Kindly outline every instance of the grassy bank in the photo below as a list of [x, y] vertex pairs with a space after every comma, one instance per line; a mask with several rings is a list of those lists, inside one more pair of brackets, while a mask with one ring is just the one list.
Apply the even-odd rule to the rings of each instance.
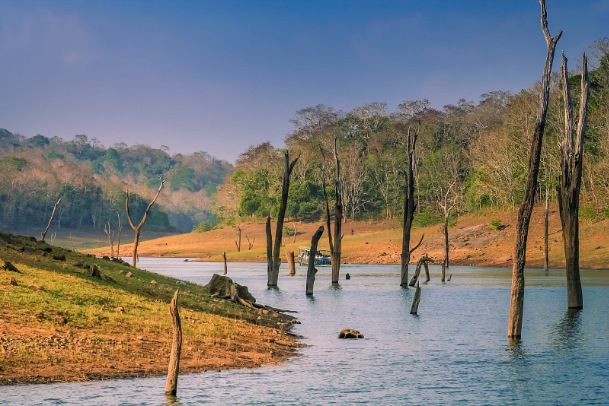
[[[243, 307], [228, 301], [213, 298], [200, 286], [133, 268], [121, 263], [88, 256], [38, 242], [33, 239], [0, 233], [0, 266], [9, 262], [18, 270], [0, 269], [0, 384], [83, 380], [114, 377], [158, 375], [166, 373], [172, 331], [168, 305], [175, 290], [180, 287], [180, 309], [184, 334], [181, 368], [183, 372], [249, 367], [280, 361], [293, 354], [297, 343], [289, 331], [290, 324], [283, 318]], [[98, 267], [102, 277], [91, 276], [91, 267]]]

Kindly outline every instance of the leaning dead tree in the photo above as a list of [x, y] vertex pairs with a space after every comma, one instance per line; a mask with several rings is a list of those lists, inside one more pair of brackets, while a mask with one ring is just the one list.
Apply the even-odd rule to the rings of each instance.
[[320, 226], [313, 236], [311, 242], [308, 261], [307, 275], [306, 288], [306, 296], [312, 296], [314, 287], [315, 277], [317, 270], [315, 267], [315, 261], [318, 245], [319, 240], [321, 237], [324, 230], [324, 226]]
[[405, 173], [405, 183], [404, 187], [405, 191], [404, 201], [403, 220], [402, 253], [401, 251], [401, 280], [400, 285], [404, 288], [408, 288], [408, 268], [412, 252], [421, 244], [423, 237], [415, 247], [411, 249], [410, 246], [411, 230], [416, 207], [415, 196], [415, 178], [414, 174], [415, 166], [415, 151], [418, 134], [419, 129], [409, 126], [407, 134], [407, 167]]
[[567, 58], [562, 54], [562, 95], [564, 106], [564, 138], [560, 144], [561, 158], [558, 191], [558, 200], [562, 229], [563, 241], [566, 263], [568, 303], [568, 309], [583, 309], [583, 298], [579, 268], [579, 223], [578, 219], [580, 194], [583, 163], [584, 143], [586, 127], [586, 113], [589, 93], [589, 89], [586, 54], [584, 53], [582, 59], [582, 70], [580, 90], [579, 115], [576, 129], [574, 123], [573, 108], [569, 91], [567, 65]]
[[44, 242], [45, 240], [46, 235], [52, 224], [56, 210], [61, 201], [62, 197], [59, 197], [54, 206], [47, 225], [45, 229], [41, 234], [41, 241]]
[[267, 219], [266, 227], [267, 249], [267, 271], [268, 277], [266, 286], [273, 287], [277, 286], [280, 265], [281, 265], [280, 252], [282, 244], [283, 232], [283, 227], [287, 206], [287, 202], [289, 193], [290, 177], [294, 167], [298, 161], [299, 157], [290, 162], [289, 153], [286, 149], [284, 157], [285, 164], [283, 177], [281, 198], [276, 227], [274, 246], [271, 230], [270, 221], [270, 215]]
[[429, 262], [433, 262], [432, 258], [431, 258], [425, 253], [419, 260], [417, 264], [415, 272], [409, 283], [409, 287], [414, 287], [418, 283], [419, 275], [420, 275], [421, 267], [424, 267], [425, 272], [426, 276], [426, 282], [430, 282], [430, 276], [428, 264]]
[[518, 213], [515, 247], [513, 253], [513, 262], [511, 292], [510, 309], [508, 325], [508, 338], [521, 338], [523, 314], [525, 281], [524, 276], [524, 269], [526, 261], [526, 249], [529, 225], [538, 184], [538, 176], [543, 137], [545, 129], [550, 87], [550, 79], [556, 44], [562, 34], [561, 30], [554, 38], [550, 35], [547, 25], [547, 13], [545, 0], [540, 0], [542, 29], [547, 45], [547, 52], [541, 84], [542, 86], [539, 99], [539, 109], [530, 150], [528, 174], [524, 199]]
[[332, 233], [329, 201], [326, 189], [325, 174], [326, 157], [320, 144], [320, 150], [322, 157], [322, 191], [325, 204], [326, 218], [326, 224], [328, 231], [328, 240], [331, 257], [331, 266], [332, 270], [331, 274], [332, 284], [339, 284], [340, 267], [342, 252], [342, 232], [343, 210], [342, 194], [340, 176], [340, 162], [337, 149], [337, 139], [335, 136], [334, 141], [334, 155], [336, 171], [335, 184], [334, 224], [334, 232]]
[[131, 227], [134, 231], [134, 240], [132, 266], [136, 268], [137, 258], [137, 252], [141, 234], [141, 230], [145, 223], [147, 219], [150, 210], [155, 203], [159, 196], [163, 188], [166, 178], [162, 178], [156, 194], [152, 201], [148, 205], [139, 223], [136, 226], [131, 217], [129, 205], [130, 197], [130, 193], [128, 189], [126, 192], [126, 212], [127, 218]]
[[166, 395], [176, 396], [177, 392], [177, 386], [179, 371], [179, 367], [182, 343], [182, 329], [178, 306], [179, 287], [175, 293], [171, 302], [169, 310], [172, 317], [173, 335], [168, 371], [165, 390]]

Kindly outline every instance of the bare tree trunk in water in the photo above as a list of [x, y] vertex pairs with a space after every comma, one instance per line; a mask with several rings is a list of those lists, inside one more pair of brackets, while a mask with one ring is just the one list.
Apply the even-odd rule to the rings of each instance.
[[544, 269], [546, 272], [549, 271], [549, 199], [548, 186], [546, 185], [545, 201], [544, 222]]
[[562, 62], [562, 79], [565, 125], [564, 137], [560, 145], [561, 155], [561, 171], [559, 176], [558, 199], [566, 263], [568, 309], [583, 309], [583, 296], [579, 268], [579, 223], [578, 219], [579, 207], [579, 198], [583, 165], [584, 141], [586, 126], [586, 113], [589, 92], [586, 54], [584, 52], [582, 60], [581, 94], [579, 110], [579, 118], [577, 129], [574, 129], [573, 110], [571, 99], [569, 94], [567, 60], [563, 53]]
[[173, 333], [173, 337], [167, 378], [165, 390], [166, 395], [176, 396], [177, 392], [177, 386], [179, 371], [179, 366], [182, 342], [182, 329], [178, 306], [178, 301], [179, 289], [178, 287], [170, 304], [170, 313], [172, 317]]
[[404, 288], [408, 288], [408, 266], [410, 261], [411, 253], [417, 248], [410, 249], [410, 241], [412, 224], [416, 207], [415, 198], [415, 181], [414, 172], [416, 143], [418, 134], [418, 127], [416, 130], [409, 126], [407, 137], [407, 167], [405, 175], [405, 190], [403, 220], [403, 233], [401, 259], [401, 280], [400, 285]]
[[513, 254], [513, 263], [510, 308], [508, 327], [508, 337], [516, 339], [521, 337], [523, 315], [525, 282], [524, 277], [524, 269], [526, 261], [526, 248], [529, 225], [534, 203], [535, 194], [538, 183], [538, 176], [543, 137], [545, 129], [550, 87], [550, 79], [556, 44], [562, 34], [562, 30], [555, 37], [551, 37], [547, 25], [547, 13], [545, 0], [540, 0], [542, 30], [547, 44], [547, 52], [541, 84], [542, 88], [539, 100], [539, 109], [530, 151], [528, 175], [524, 199], [518, 214], [515, 248]]
[[[270, 270], [268, 276], [267, 286], [276, 288], [278, 280], [279, 270], [281, 264], [280, 253], [283, 235], [283, 227], [287, 206], [287, 202], [289, 193], [290, 177], [294, 167], [299, 159], [298, 157], [290, 163], [289, 152], [285, 150], [285, 166], [282, 185], [282, 192], [276, 227], [275, 238], [274, 245], [272, 249], [272, 258]], [[269, 244], [269, 233], [267, 233], [267, 248]]]
[[336, 169], [335, 190], [334, 226], [334, 246], [331, 255], [332, 279], [332, 284], [339, 284], [339, 276], [342, 251], [342, 225], [344, 217], [343, 211], [342, 190], [342, 186], [340, 180], [340, 162], [337, 150], [337, 139], [335, 136], [334, 143], [334, 153]]
[[306, 296], [312, 296], [314, 287], [315, 277], [317, 270], [315, 267], [315, 260], [318, 246], [318, 242], [324, 230], [324, 226], [320, 226], [313, 236], [311, 242], [308, 261], [307, 277], [306, 286]]

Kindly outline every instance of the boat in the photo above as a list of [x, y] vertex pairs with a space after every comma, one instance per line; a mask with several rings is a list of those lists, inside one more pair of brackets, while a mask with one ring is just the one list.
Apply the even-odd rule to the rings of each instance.
[[[314, 264], [317, 266], [331, 265], [331, 254], [330, 250], [322, 248], [318, 248], [315, 256], [315, 260]], [[298, 248], [300, 252], [299, 255], [299, 265], [308, 265], [310, 256], [310, 246], [302, 246]]]

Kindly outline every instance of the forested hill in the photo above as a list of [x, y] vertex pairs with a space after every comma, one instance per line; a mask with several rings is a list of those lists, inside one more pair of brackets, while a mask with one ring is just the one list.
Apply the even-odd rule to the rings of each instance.
[[[539, 84], [535, 83], [516, 94], [498, 91], [482, 95], [478, 103], [465, 100], [434, 109], [427, 100], [405, 101], [394, 111], [388, 111], [386, 103], [369, 103], [345, 113], [323, 104], [296, 112], [294, 131], [287, 136], [284, 149], [277, 149], [267, 143], [252, 147], [240, 155], [230, 181], [221, 186], [217, 195], [218, 211], [225, 218], [277, 215], [284, 168], [284, 152], [289, 151], [290, 159], [299, 158], [292, 175], [287, 213], [290, 217], [307, 221], [317, 221], [324, 216], [323, 182], [332, 207], [337, 183], [347, 219], [401, 218], [403, 212], [408, 133], [417, 133], [414, 174], [417, 211], [414, 222], [423, 225], [442, 221], [443, 216], [489, 208], [494, 209], [515, 208], [520, 205], [526, 184], [531, 140], [538, 113]], [[609, 217], [609, 39], [605, 38], [595, 44], [590, 70], [590, 98], [588, 103], [580, 216], [591, 218]], [[559, 144], [565, 135], [564, 110], [558, 76], [554, 74], [544, 138], [539, 181], [538, 200], [543, 204], [546, 194], [550, 201], [555, 201], [560, 162]], [[569, 79], [574, 111], [578, 111], [581, 69], [575, 66]]]
[[132, 196], [130, 206], [134, 220], [138, 222], [151, 198], [159, 187], [161, 178], [166, 178], [165, 187], [150, 214], [145, 227], [162, 231], [180, 230], [189, 231], [195, 225], [210, 218], [211, 199], [217, 187], [232, 170], [232, 165], [225, 161], [216, 159], [203, 152], [186, 155], [178, 154], [170, 155], [166, 149], [158, 149], [145, 145], [129, 146], [123, 143], [107, 148], [84, 135], [78, 135], [68, 142], [58, 137], [33, 136], [29, 138], [0, 128], [0, 229], [15, 231], [22, 229], [38, 228], [42, 231], [46, 225], [55, 203], [61, 198], [53, 223], [54, 228], [60, 228], [84, 230], [95, 229], [103, 231], [108, 222], [114, 230], [118, 227], [119, 217], [122, 225], [129, 228], [125, 215], [125, 193], [128, 189]]

